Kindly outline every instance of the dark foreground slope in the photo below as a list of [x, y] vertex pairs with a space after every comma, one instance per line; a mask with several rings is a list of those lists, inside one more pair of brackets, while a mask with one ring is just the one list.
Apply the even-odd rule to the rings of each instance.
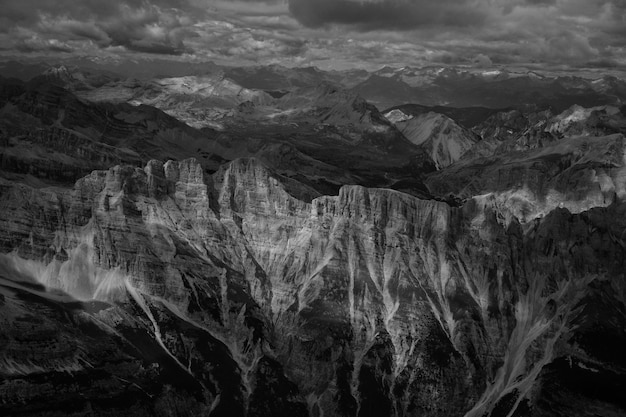
[[0, 186], [0, 246], [2, 253], [0, 283], [0, 412], [4, 415], [106, 415], [391, 416], [622, 415], [626, 410], [622, 394], [626, 381], [625, 263], [626, 205], [619, 203], [574, 214], [560, 208], [522, 225], [513, 217], [505, 221], [492, 199], [469, 199], [461, 209], [386, 189], [343, 186], [337, 196], [323, 196], [306, 203], [290, 194], [297, 185], [254, 159], [237, 159], [209, 176], [194, 158], [178, 162], [150, 161], [145, 168], [122, 166], [94, 172], [76, 182], [72, 189], [36, 188], [2, 179]]

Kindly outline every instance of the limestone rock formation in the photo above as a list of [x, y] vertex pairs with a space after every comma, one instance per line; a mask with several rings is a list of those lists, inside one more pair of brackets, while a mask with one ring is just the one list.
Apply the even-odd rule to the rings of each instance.
[[[505, 215], [496, 198], [471, 198], [460, 208], [387, 189], [343, 186], [337, 195], [300, 197], [303, 188], [253, 158], [232, 160], [210, 176], [197, 160], [151, 161], [144, 168], [122, 165], [88, 174], [71, 188], [39, 188], [0, 179], [0, 312], [4, 321], [0, 331], [0, 412], [33, 415], [96, 414], [100, 415], [415, 416], [549, 415], [555, 410], [571, 410], [571, 399], [587, 398], [579, 410], [603, 409], [622, 413], [626, 366], [623, 359], [626, 291], [624, 276], [625, 206], [618, 202], [575, 215], [563, 208], [524, 223]], [[613, 389], [599, 396], [588, 386], [570, 382], [591, 375], [609, 376]], [[610, 340], [615, 349], [602, 349], [603, 340]], [[608, 308], [611, 319], [597, 313]]]
[[[316, 69], [252, 68], [224, 73], [214, 65], [211, 73], [181, 77], [177, 74], [155, 80], [120, 79], [67, 67], [54, 69], [29, 82], [0, 80], [0, 416], [311, 416], [380, 417], [625, 415], [626, 330], [626, 156], [623, 106], [595, 106], [619, 99], [621, 81], [604, 78], [593, 83], [581, 79], [499, 71], [458, 71], [451, 68], [383, 68], [374, 74], [323, 72]], [[423, 91], [426, 102], [467, 105], [468, 98], [501, 104], [542, 93], [537, 106], [510, 110], [399, 105], [384, 114], [354, 91], [401, 99]], [[269, 88], [285, 82], [287, 90], [264, 91], [240, 87]], [[575, 98], [588, 107], [568, 107]], [[353, 92], [339, 87], [352, 82]]]

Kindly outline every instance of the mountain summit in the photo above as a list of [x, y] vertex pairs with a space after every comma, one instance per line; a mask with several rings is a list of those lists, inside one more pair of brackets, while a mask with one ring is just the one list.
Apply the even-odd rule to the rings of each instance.
[[394, 124], [411, 142], [427, 150], [438, 169], [444, 168], [459, 160], [479, 139], [474, 133], [460, 126], [447, 116], [432, 112], [425, 113], [414, 117], [407, 116], [399, 110], [394, 110], [386, 114], [388, 118], [395, 120]]

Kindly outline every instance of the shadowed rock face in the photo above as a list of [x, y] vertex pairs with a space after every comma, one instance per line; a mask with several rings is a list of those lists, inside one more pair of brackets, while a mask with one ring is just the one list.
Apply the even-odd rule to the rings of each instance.
[[[209, 176], [195, 159], [150, 163], [144, 169], [121, 165], [83, 177], [71, 189], [33, 188], [3, 180], [0, 184], [0, 312], [0, 377], [0, 410], [5, 414], [37, 415], [96, 414], [101, 415], [424, 416], [545, 415], [568, 409], [571, 398], [586, 398], [578, 410], [604, 409], [617, 414], [625, 412], [620, 390], [599, 394], [575, 383], [586, 374], [608, 375], [617, 386], [624, 386], [626, 365], [622, 353], [626, 347], [624, 259], [626, 206], [617, 203], [575, 215], [563, 208], [521, 224], [491, 199], [473, 198], [459, 208], [386, 189], [343, 186], [337, 196], [303, 196], [307, 188], [276, 174], [255, 159], [236, 159]], [[615, 349], [606, 350], [600, 341], [610, 340]]]

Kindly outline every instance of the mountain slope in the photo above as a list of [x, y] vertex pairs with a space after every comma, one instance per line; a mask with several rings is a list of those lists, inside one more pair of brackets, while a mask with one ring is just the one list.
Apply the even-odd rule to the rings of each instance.
[[478, 142], [479, 138], [470, 131], [458, 125], [451, 119], [443, 115], [432, 112], [425, 113], [412, 117], [404, 116], [406, 117], [399, 116], [397, 109], [394, 113], [387, 113], [386, 116], [397, 120], [394, 124], [406, 138], [414, 144], [419, 146], [426, 150], [435, 163], [437, 169], [442, 169], [452, 164], [457, 161], [470, 149]]
[[[214, 172], [223, 162], [242, 157], [256, 156], [284, 175], [290, 176], [323, 193], [336, 193], [342, 184], [391, 187], [400, 182], [400, 188], [416, 195], [428, 195], [421, 179], [424, 173], [434, 169], [433, 162], [425, 152], [411, 143], [372, 106], [361, 99], [338, 90], [330, 92], [323, 88], [311, 89], [308, 97], [286, 97], [282, 105], [288, 108], [298, 99], [302, 105], [280, 120], [268, 121], [265, 112], [284, 111], [276, 106], [259, 106], [262, 110], [255, 116], [242, 113], [234, 117], [227, 131], [219, 132], [209, 129], [195, 129], [156, 108], [146, 105], [135, 106], [125, 103], [91, 103], [54, 84], [40, 83], [33, 85], [8, 80], [2, 83], [0, 94], [4, 106], [1, 111], [0, 126], [3, 132], [2, 151], [2, 176], [36, 185], [72, 182], [91, 171], [120, 163], [139, 165], [150, 159], [185, 158], [196, 157], [208, 172]], [[332, 125], [322, 121], [333, 121]]]
[[94, 89], [80, 93], [80, 97], [93, 102], [127, 102], [134, 105], [144, 104], [156, 107], [191, 126], [199, 128], [206, 127], [221, 127], [221, 119], [231, 116], [236, 111], [238, 106], [244, 103], [261, 104], [269, 103], [274, 99], [268, 94], [262, 91], [244, 88], [220, 74], [201, 76], [188, 76], [156, 79], [143, 81], [135, 80], [125, 80], [112, 82]]
[[12, 173], [23, 179], [63, 183], [72, 182], [93, 170], [121, 163], [139, 164], [152, 158], [201, 156], [202, 150], [206, 166], [216, 169], [223, 160], [210, 152], [206, 139], [207, 134], [194, 129], [153, 107], [104, 103], [94, 104], [80, 99], [68, 91], [54, 84], [38, 83], [34, 85], [22, 84], [6, 86], [7, 93], [3, 95], [0, 123], [5, 132], [5, 138], [2, 144], [2, 174]]
[[626, 117], [623, 108], [611, 106], [601, 106], [588, 108], [575, 105], [556, 115], [551, 111], [531, 112], [525, 112], [514, 110], [496, 113], [472, 129], [484, 139], [465, 155], [463, 159], [469, 159], [507, 153], [514, 151], [523, 151], [543, 147], [565, 138], [580, 136], [606, 136], [618, 133], [626, 134]]
[[617, 133], [626, 133], [626, 114], [624, 107], [620, 108], [612, 106], [602, 106], [590, 108], [585, 108], [581, 106], [573, 106], [551, 119], [545, 127], [545, 131], [559, 137], [586, 136], [602, 136]]
[[[269, 94], [247, 89], [221, 75], [131, 80], [71, 91], [62, 87], [64, 80], [75, 83], [76, 73], [69, 67], [33, 81], [0, 80], [0, 415], [42, 416], [91, 415], [107, 416], [450, 417], [624, 415], [626, 382], [626, 141], [622, 106], [573, 107], [557, 114], [530, 108], [486, 114], [481, 108], [466, 119], [483, 118], [475, 130], [485, 136], [482, 140], [452, 119], [419, 106], [396, 107], [384, 116], [360, 95], [327, 82], [307, 84], [323, 74], [314, 69], [269, 68], [269, 82], [302, 81], [303, 86]], [[497, 101], [531, 85], [561, 104], [589, 88], [606, 98], [612, 85], [607, 79], [592, 88], [581, 78], [554, 79], [533, 73], [515, 74], [504, 71], [461, 72], [451, 69], [382, 68], [375, 76], [443, 96], [497, 90], [484, 99]], [[204, 123], [220, 122], [219, 129], [190, 127], [163, 110]], [[135, 96], [162, 108], [127, 103]], [[238, 74], [252, 77], [263, 70], [252, 67]], [[84, 99], [84, 92], [100, 94], [96, 103]]]
[[450, 193], [462, 199], [481, 195], [496, 199], [502, 211], [524, 222], [547, 214], [559, 206], [576, 213], [600, 206], [607, 206], [626, 199], [625, 138], [621, 133], [604, 137], [576, 137], [559, 140], [542, 147], [533, 148], [529, 150], [495, 154], [491, 156], [460, 161], [446, 170], [434, 173], [425, 181], [434, 195]]
[[[559, 209], [524, 226], [498, 219], [499, 208], [485, 199], [474, 199], [459, 210], [440, 202], [421, 200], [395, 191], [346, 185], [337, 196], [321, 196], [306, 204], [290, 195], [281, 178], [254, 159], [233, 161], [209, 178], [196, 160], [151, 162], [144, 169], [120, 166], [94, 173], [77, 182], [73, 190], [35, 189], [6, 182], [1, 183], [0, 246], [14, 269], [47, 287], [62, 289], [74, 299], [103, 301], [96, 310], [48, 316], [51, 330], [76, 314], [113, 332], [110, 337], [92, 333], [99, 347], [112, 336], [142, 361], [133, 376], [111, 365], [102, 372], [106, 395], [129, 389], [147, 394], [129, 398], [130, 409], [110, 411], [122, 415], [161, 413], [184, 414], [209, 411], [210, 415], [250, 415], [427, 416], [499, 415], [520, 410], [567, 407], [571, 398], [587, 398], [587, 405], [599, 404], [615, 413], [623, 412], [618, 391], [599, 396], [591, 390], [556, 389], [555, 382], [566, 380], [558, 361], [571, 359], [570, 375], [611, 374], [616, 387], [623, 387], [626, 367], [622, 355], [606, 352], [598, 341], [610, 337], [618, 353], [625, 345], [623, 312], [626, 294], [623, 284], [623, 204], [578, 215]], [[107, 406], [96, 399], [88, 384], [60, 385], [54, 394], [45, 390], [46, 379], [54, 376], [59, 364], [42, 355], [46, 348], [16, 337], [15, 327], [1, 327], [1, 339], [21, 349], [1, 351], [3, 363], [12, 363], [18, 374], [3, 369], [2, 410], [36, 416], [53, 399], [58, 415], [79, 395], [73, 406], [106, 414]], [[84, 361], [73, 362], [72, 372], [86, 379], [103, 366], [94, 362], [88, 349]], [[615, 320], [598, 327], [597, 308], [609, 309]], [[1, 302], [13, 309], [13, 294]], [[40, 231], [33, 240], [31, 229]]]

